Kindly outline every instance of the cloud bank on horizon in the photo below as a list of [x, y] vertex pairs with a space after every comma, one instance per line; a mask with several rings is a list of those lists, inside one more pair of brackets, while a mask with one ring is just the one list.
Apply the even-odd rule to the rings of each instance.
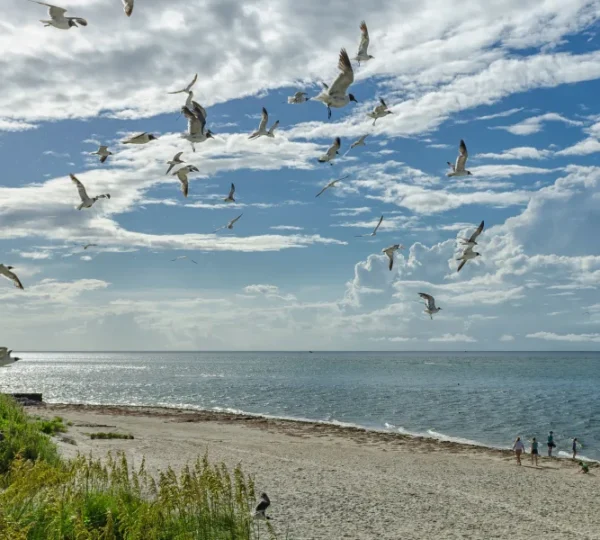
[[[464, 0], [459, 11], [443, 0], [407, 1], [375, 0], [370, 3], [332, 0], [330, 11], [317, 1], [257, 0], [241, 4], [233, 0], [144, 0], [128, 19], [119, 5], [98, 0], [71, 0], [60, 4], [90, 24], [65, 31], [41, 26], [45, 8], [22, 0], [5, 0], [0, 46], [4, 88], [0, 95], [0, 153], [5, 170], [0, 185], [0, 263], [14, 266], [26, 289], [21, 292], [2, 279], [0, 293], [4, 316], [0, 344], [16, 350], [147, 349], [380, 349], [384, 350], [597, 349], [600, 338], [600, 244], [595, 236], [600, 222], [600, 116], [595, 97], [600, 89], [599, 0], [549, 1], [530, 6], [515, 0]], [[335, 77], [340, 47], [355, 55], [362, 18], [368, 22], [373, 60], [354, 66], [356, 103], [334, 110], [329, 122], [325, 106], [314, 101], [289, 106], [286, 99], [298, 90], [314, 96]], [[207, 125], [216, 137], [195, 147], [181, 137], [188, 124], [178, 114], [186, 95], [166, 93], [184, 87], [197, 71], [194, 98], [207, 109]], [[487, 223], [476, 248], [483, 255], [456, 272], [460, 238], [470, 235], [482, 219]], [[168, 160], [183, 150], [182, 160], [200, 170], [190, 175], [188, 198], [182, 197], [177, 176], [165, 175]], [[468, 144], [472, 176], [447, 178], [446, 162], [455, 160], [461, 137]], [[112, 194], [83, 212], [68, 173], [75, 173], [91, 194]], [[262, 107], [269, 110], [269, 124], [281, 121], [274, 138], [247, 139], [258, 125]], [[430, 292], [443, 309], [431, 322], [417, 293]], [[336, 136], [343, 141], [333, 166], [317, 162]], [[143, 131], [157, 134], [158, 140], [139, 146], [121, 144], [131, 135]], [[383, 97], [392, 113], [374, 123], [366, 116]], [[392, 272], [382, 248], [399, 243], [408, 249], [396, 252]], [[103, 164], [91, 153], [104, 144], [113, 152]], [[176, 256], [188, 254], [198, 265], [171, 262]], [[348, 176], [316, 199], [315, 195], [332, 180]], [[384, 219], [375, 237], [355, 238], [372, 231], [383, 213]], [[242, 213], [234, 229], [214, 232]], [[352, 142], [367, 133], [366, 145], [349, 149]], [[236, 185], [235, 202], [225, 203], [232, 182]]]

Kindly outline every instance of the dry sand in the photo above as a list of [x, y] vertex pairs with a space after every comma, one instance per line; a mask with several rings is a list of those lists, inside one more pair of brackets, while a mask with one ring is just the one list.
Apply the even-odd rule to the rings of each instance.
[[[109, 450], [124, 450], [133, 463], [139, 464], [144, 455], [149, 469], [164, 468], [169, 465], [177, 469], [208, 451], [210, 458], [233, 466], [241, 462], [245, 471], [255, 477], [257, 488], [270, 495], [272, 523], [284, 539], [288, 530], [290, 540], [355, 540], [535, 539], [600, 539], [600, 468], [593, 467], [589, 475], [579, 474], [577, 466], [569, 460], [542, 459], [539, 468], [530, 467], [527, 455], [526, 466], [518, 467], [511, 453], [456, 444], [333, 426], [215, 413], [202, 413], [161, 409], [68, 405], [48, 405], [31, 413], [49, 417], [59, 415], [74, 423], [67, 435], [75, 439], [77, 446], [59, 443], [64, 456], [72, 456], [79, 452], [101, 457]], [[134, 434], [135, 440], [91, 440], [86, 434], [97, 431], [111, 431]]]

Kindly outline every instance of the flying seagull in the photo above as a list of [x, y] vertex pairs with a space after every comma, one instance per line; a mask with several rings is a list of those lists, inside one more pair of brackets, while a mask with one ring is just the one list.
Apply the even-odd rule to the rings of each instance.
[[482, 219], [482, 221], [478, 227], [475, 231], [468, 239], [464, 238], [460, 238], [460, 242], [468, 248], [472, 248], [473, 246], [477, 245], [476, 239], [482, 232], [484, 228], [484, 222]]
[[184, 195], [187, 199], [189, 186], [188, 178], [188, 174], [192, 172], [199, 172], [199, 169], [192, 165], [188, 165], [184, 167], [173, 173], [173, 176], [177, 176], [181, 183], [181, 190]]
[[456, 260], [461, 261], [458, 267], [457, 272], [461, 272], [460, 271], [468, 261], [474, 259], [482, 254], [472, 251], [472, 247], [468, 247], [463, 253], [460, 258]]
[[333, 180], [326, 185], [316, 196], [317, 197], [318, 197], [328, 189], [336, 186], [336, 184], [342, 180], [346, 179], [349, 175], [345, 176], [335, 180]]
[[450, 162], [447, 162], [450, 167], [452, 168], [452, 172], [447, 174], [448, 177], [459, 176], [463, 176], [472, 175], [471, 171], [465, 170], [466, 162], [468, 158], [468, 154], [467, 149], [465, 142], [461, 138], [459, 148], [459, 154], [456, 160], [456, 164], [455, 165]]
[[48, 7], [48, 11], [50, 20], [41, 20], [45, 27], [52, 26], [59, 29], [66, 30], [70, 29], [72, 27], [78, 27], [78, 25], [87, 26], [87, 22], [85, 19], [77, 17], [65, 17], [66, 9], [35, 0], [29, 0], [32, 2]]
[[184, 88], [180, 90], [169, 92], [167, 93], [170, 94], [185, 93], [189, 93], [192, 87], [193, 87], [197, 80], [198, 76], [197, 72], [194, 77], [190, 83]]
[[248, 138], [251, 139], [255, 139], [262, 136], [274, 137], [274, 130], [279, 126], [279, 119], [272, 125], [270, 129], [266, 130], [268, 119], [268, 113], [265, 107], [262, 108], [261, 121], [258, 130], [253, 132]]
[[367, 116], [374, 119], [373, 126], [375, 125], [377, 119], [381, 118], [393, 113], [389, 110], [384, 100], [380, 98], [380, 104], [375, 107], [372, 112], [368, 113], [367, 112]]
[[73, 183], [76, 185], [82, 202], [77, 209], [80, 210], [84, 208], [91, 208], [96, 201], [102, 198], [110, 199], [111, 198], [110, 194], [104, 194], [91, 198], [87, 194], [86, 190], [83, 184], [72, 174], [69, 175]]
[[357, 55], [354, 60], [358, 61], [360, 67], [360, 62], [365, 62], [369, 60], [374, 58], [373, 56], [368, 54], [368, 48], [370, 40], [366, 22], [362, 21], [360, 25], [361, 34], [361, 38]]
[[24, 290], [24, 288], [21, 282], [15, 273], [11, 271], [15, 268], [11, 266], [5, 266], [4, 264], [0, 264], [0, 275], [12, 281], [15, 287], [19, 289]]
[[112, 152], [108, 151], [108, 147], [106, 146], [100, 146], [98, 150], [95, 152], [91, 152], [90, 155], [96, 155], [100, 156], [100, 163], [104, 163], [107, 160], [108, 156], [112, 155]]
[[156, 140], [157, 138], [155, 135], [144, 132], [131, 137], [121, 143], [125, 144], [145, 144], [153, 140]]
[[169, 165], [168, 171], [167, 169], [166, 175], [168, 175], [174, 166], [184, 163], [186, 163], [184, 161], [180, 159], [180, 158], [183, 153], [184, 152], [179, 152], [173, 157], [174, 158], [166, 163]]
[[329, 148], [325, 154], [318, 158], [318, 161], [322, 163], [330, 162], [331, 166], [334, 164], [332, 162], [339, 153], [339, 150], [341, 146], [341, 141], [340, 137], [335, 137], [333, 144]]
[[179, 256], [172, 260], [170, 261], [173, 262], [180, 260], [186, 259], [195, 264], [199, 264], [198, 263], [187, 256], [185, 255], [181, 255], [183, 256]]
[[233, 225], [241, 218], [243, 214], [240, 214], [240, 215], [232, 220], [226, 225], [215, 230], [214, 233], [226, 228], [229, 229], [233, 229]]
[[271, 518], [265, 514], [266, 511], [270, 505], [270, 500], [266, 493], [261, 493], [259, 501], [255, 509], [254, 518], [259, 519], [265, 519], [269, 520]]
[[366, 146], [365, 141], [364, 143], [365, 139], [370, 135], [367, 134], [362, 136], [359, 139], [351, 144], [350, 149], [352, 149], [358, 146]]
[[83, 246], [83, 249], [86, 250], [92, 247], [96, 247], [99, 245], [94, 243], [90, 243]]
[[235, 202], [234, 196], [235, 190], [235, 186], [232, 182], [231, 187], [228, 196], [224, 200], [224, 202]]
[[339, 74], [330, 87], [323, 82], [324, 90], [319, 94], [311, 99], [319, 101], [327, 106], [329, 120], [331, 117], [331, 107], [338, 108], [346, 107], [351, 101], [358, 102], [352, 94], [347, 94], [348, 89], [354, 80], [354, 75], [351, 63], [347, 53], [345, 49], [341, 49], [339, 56], [338, 64]]
[[287, 103], [290, 104], [300, 104], [305, 102], [308, 101], [307, 97], [307, 93], [299, 91], [297, 91], [293, 96], [289, 96], [287, 99]]
[[201, 143], [210, 138], [214, 138], [212, 132], [209, 130], [205, 130], [206, 124], [206, 118], [207, 114], [205, 109], [195, 101], [192, 101], [193, 109], [191, 110], [186, 106], [182, 107], [181, 111], [188, 121], [188, 129], [187, 133], [182, 135], [182, 137], [191, 143], [193, 151], [195, 152], [195, 143]]
[[11, 357], [12, 350], [9, 350], [5, 347], [0, 347], [0, 367], [4, 367], [9, 365], [15, 362], [20, 360], [20, 357]]
[[129, 17], [131, 16], [134, 8], [134, 0], [122, 0], [124, 12]]
[[435, 307], [435, 301], [434, 297], [426, 293], [418, 293], [420, 297], [425, 300], [426, 308], [424, 312], [430, 315], [430, 317], [433, 321], [433, 314], [438, 313], [442, 308]]
[[385, 253], [388, 257], [390, 262], [389, 263], [389, 270], [391, 271], [393, 267], [394, 259], [394, 252], [400, 249], [404, 249], [404, 245], [396, 244], [382, 250], [382, 253]]
[[[381, 224], [384, 218], [384, 216], [382, 215], [379, 220], [375, 228], [371, 233], [361, 235], [357, 235], [354, 237], [361, 237], [376, 236], [377, 231]], [[390, 271], [391, 269], [391, 264], [390, 266]]]

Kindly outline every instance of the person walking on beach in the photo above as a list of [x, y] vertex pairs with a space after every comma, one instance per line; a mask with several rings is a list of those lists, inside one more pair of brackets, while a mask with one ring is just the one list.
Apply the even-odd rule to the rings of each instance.
[[578, 442], [577, 438], [574, 438], [573, 441], [572, 446], [572, 450], [573, 454], [572, 459], [575, 460], [576, 458], [578, 447]]
[[520, 437], [517, 437], [517, 438], [513, 446], [513, 449], [515, 453], [516, 459], [518, 465], [521, 465], [521, 455], [525, 448], [525, 447]]
[[553, 431], [550, 431], [547, 440], [548, 452], [548, 456], [552, 458], [552, 453], [553, 449], [556, 445], [555, 446], [553, 435]]
[[539, 454], [538, 447], [538, 443], [535, 437], [534, 437], [531, 444], [531, 461], [533, 465], [535, 460], [535, 465], [537, 468], [538, 464], [538, 458]]

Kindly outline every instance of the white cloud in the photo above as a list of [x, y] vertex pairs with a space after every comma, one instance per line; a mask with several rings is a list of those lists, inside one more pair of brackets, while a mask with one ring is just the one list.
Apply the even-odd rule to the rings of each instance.
[[542, 331], [526, 335], [527, 338], [544, 340], [549, 341], [583, 342], [600, 342], [600, 334], [559, 334], [551, 332], [546, 332]]
[[474, 156], [475, 158], [484, 159], [509, 160], [515, 160], [528, 159], [541, 160], [552, 156], [553, 152], [548, 150], [542, 150], [532, 147], [516, 147], [504, 151], [500, 153], [481, 153]]
[[441, 336], [435, 337], [429, 339], [430, 342], [462, 342], [473, 343], [478, 341], [474, 338], [463, 334], [448, 334], [448, 333]]
[[600, 152], [600, 141], [594, 138], [590, 137], [560, 151], [556, 152], [557, 155], [564, 156], [589, 155], [590, 154]]
[[569, 119], [557, 113], [552, 112], [528, 118], [516, 124], [508, 126], [496, 126], [489, 129], [501, 129], [513, 134], [522, 136], [529, 135], [540, 132], [543, 128], [543, 124], [547, 122], [560, 122], [570, 126], [582, 126], [583, 122]]
[[303, 227], [286, 225], [279, 225], [277, 226], [272, 226], [269, 228], [273, 230], [292, 231], [301, 231], [304, 229]]
[[505, 334], [500, 337], [500, 341], [505, 342], [511, 342], [515, 340], [514, 336], [507, 334]]

